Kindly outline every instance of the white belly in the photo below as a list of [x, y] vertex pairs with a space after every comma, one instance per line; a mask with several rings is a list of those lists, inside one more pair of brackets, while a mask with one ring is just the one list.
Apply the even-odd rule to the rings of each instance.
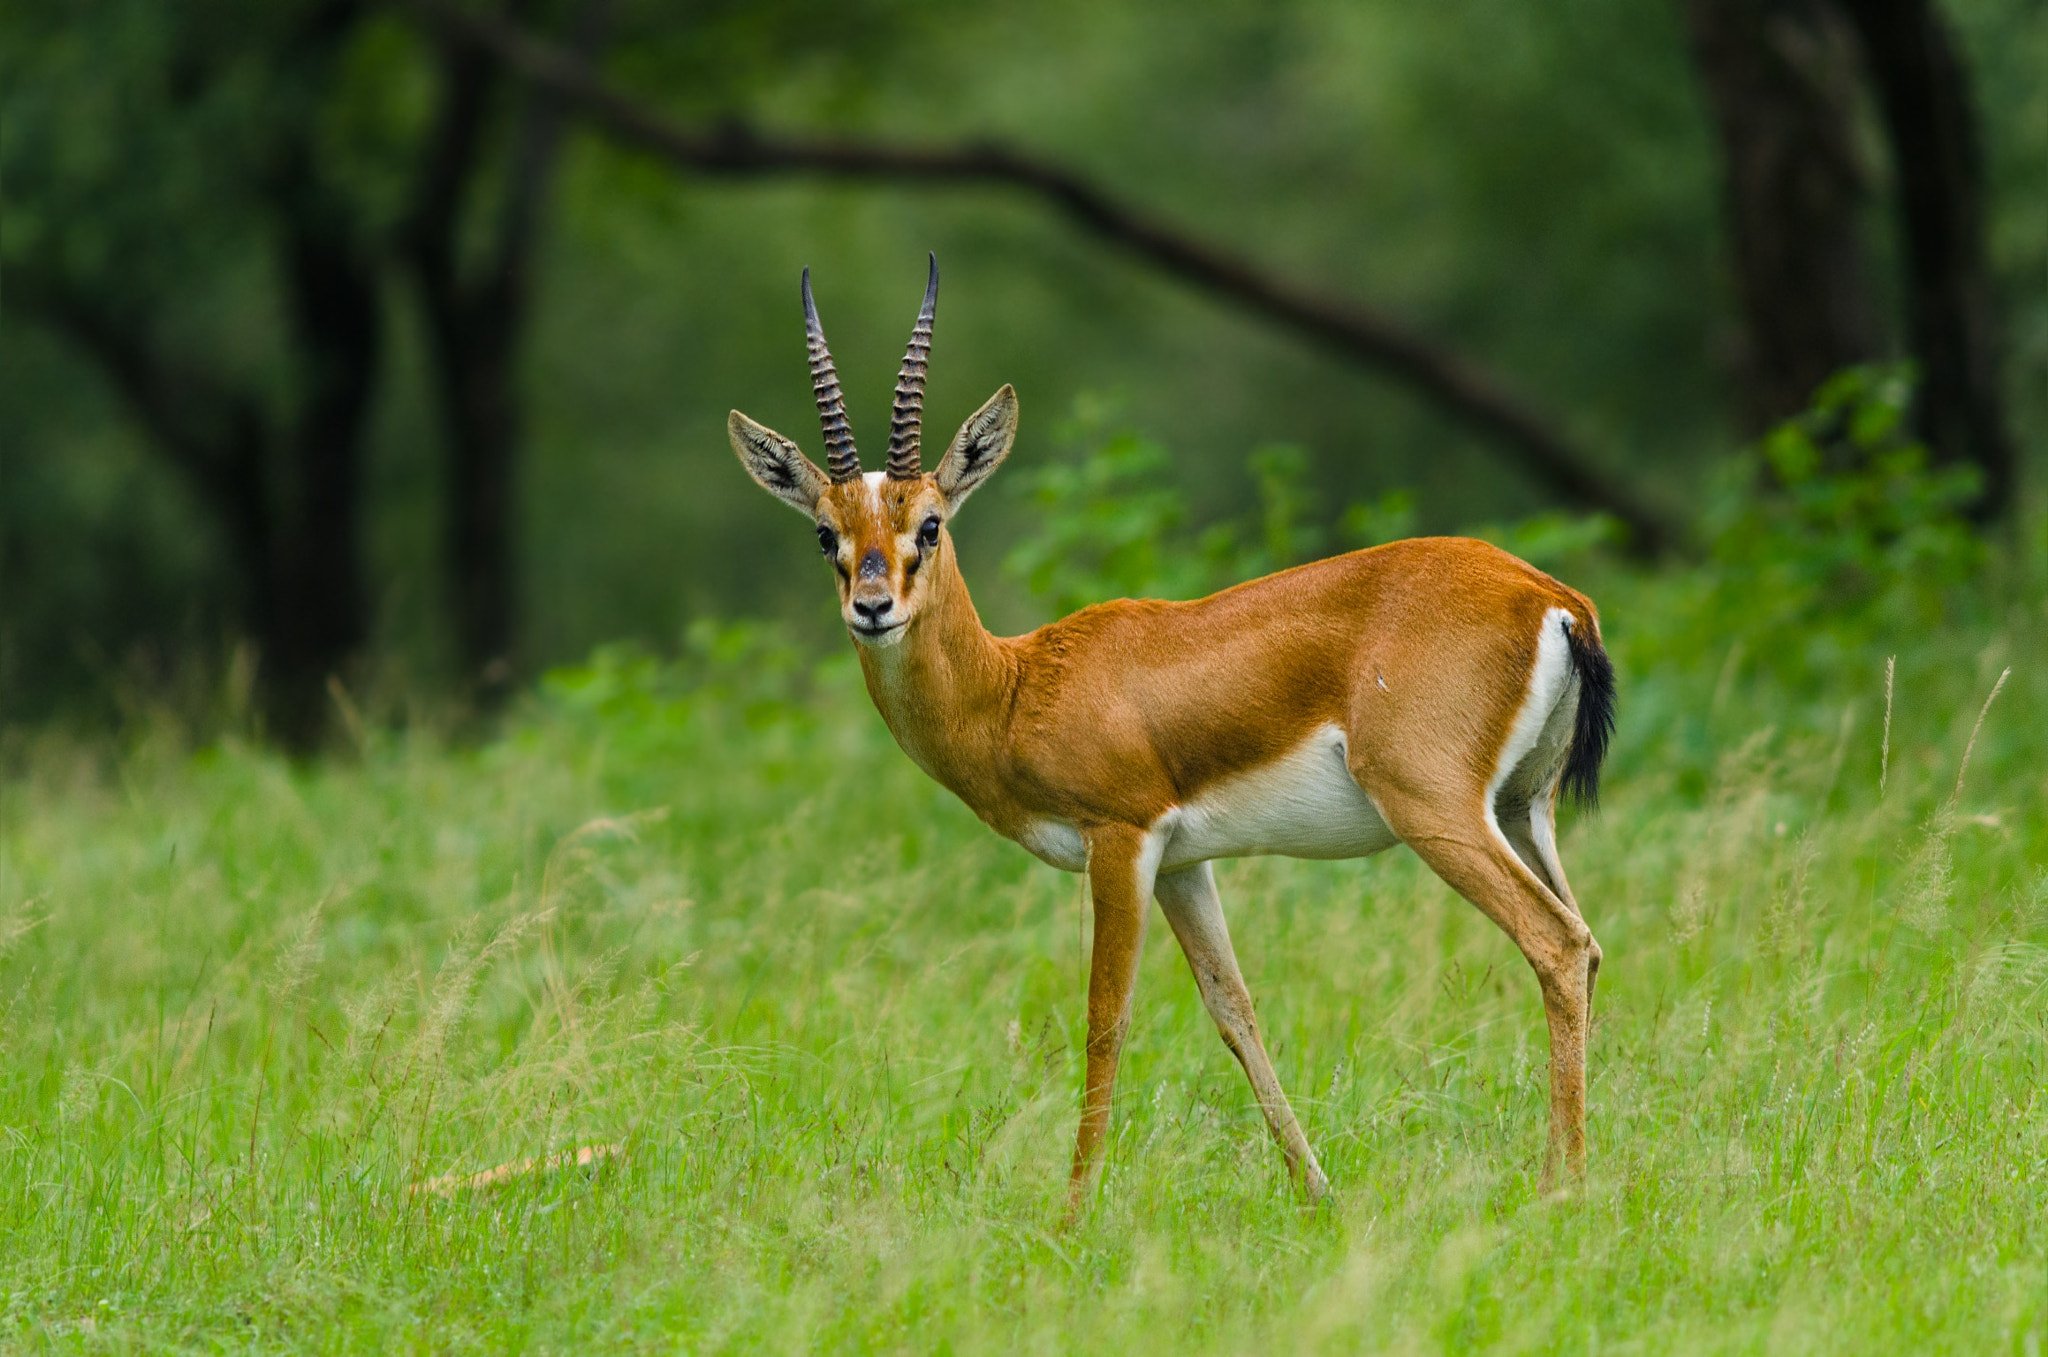
[[[1151, 828], [1160, 852], [1158, 868], [1163, 872], [1214, 858], [1271, 855], [1318, 859], [1367, 857], [1399, 842], [1351, 775], [1345, 759], [1346, 740], [1341, 728], [1328, 724], [1278, 760], [1215, 785], [1161, 817]], [[1086, 846], [1076, 825], [1049, 819], [1034, 822], [1017, 838], [1040, 859], [1065, 870], [1080, 871], [1086, 868]]]
[[1163, 819], [1157, 828], [1168, 833], [1160, 870], [1169, 870], [1213, 858], [1271, 855], [1316, 859], [1364, 857], [1388, 849], [1398, 841], [1348, 770], [1344, 732], [1334, 724], [1322, 727], [1280, 760], [1212, 786]]

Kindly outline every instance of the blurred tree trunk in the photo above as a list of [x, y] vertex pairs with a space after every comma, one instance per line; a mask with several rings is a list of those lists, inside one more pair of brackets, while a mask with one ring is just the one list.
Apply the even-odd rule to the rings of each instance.
[[[368, 636], [359, 525], [364, 441], [381, 355], [383, 318], [374, 253], [351, 206], [316, 172], [320, 101], [361, 14], [351, 0], [331, 0], [311, 7], [293, 27], [279, 57], [282, 95], [265, 109], [264, 144], [243, 184], [270, 240], [273, 271], [286, 327], [278, 403], [265, 382], [233, 379], [197, 353], [164, 344], [166, 299], [141, 292], [115, 268], [75, 268], [56, 241], [32, 257], [14, 260], [8, 279], [9, 302], [60, 334], [99, 368], [130, 408], [149, 443], [177, 470], [220, 527], [239, 587], [240, 621], [260, 649], [264, 716], [270, 732], [296, 749], [313, 747], [326, 727], [329, 679], [346, 673]], [[194, 85], [231, 76], [202, 42], [184, 56]]]
[[1869, 194], [1854, 151], [1859, 92], [1868, 84], [1882, 110], [1903, 232], [1907, 346], [1920, 370], [1915, 422], [1938, 459], [1969, 461], [1984, 473], [1978, 516], [1999, 517], [2012, 503], [2016, 467], [2004, 418], [1995, 309], [1984, 258], [1983, 187], [1974, 104], [1960, 56], [1931, 0], [1685, 0], [1694, 59], [1720, 135], [1728, 216], [1744, 335], [1740, 403], [1742, 422], [1753, 434], [1805, 407], [1818, 385], [1838, 369], [1880, 356], [1887, 348], [1859, 224]]
[[511, 548], [505, 524], [510, 508], [510, 451], [518, 436], [504, 370], [513, 347], [505, 328], [523, 317], [496, 315], [519, 302], [493, 268], [479, 282], [465, 276], [459, 251], [464, 205], [482, 159], [496, 78], [489, 64], [444, 47], [439, 54], [439, 104], [426, 141], [412, 211], [403, 233], [402, 248], [420, 298], [439, 383], [437, 396], [447, 447], [443, 549], [460, 666], [465, 684], [483, 684], [490, 669], [508, 669], [512, 632]]
[[293, 407], [282, 420], [270, 416], [263, 400], [157, 345], [148, 315], [35, 267], [17, 267], [8, 274], [9, 301], [57, 331], [96, 364], [128, 405], [150, 443], [172, 464], [220, 526], [241, 592], [241, 617], [261, 656], [265, 715], [270, 731], [295, 748], [311, 748], [326, 725], [328, 680], [346, 672], [368, 636], [358, 528], [363, 437], [381, 346], [382, 319], [373, 278], [359, 256], [333, 234], [327, 217], [287, 221], [287, 307], [292, 330]]
[[2013, 501], [2016, 471], [2015, 451], [2006, 426], [2000, 382], [2002, 357], [1992, 290], [1985, 259], [1982, 157], [1975, 103], [1967, 72], [1949, 29], [1929, 0], [1840, 0], [1859, 34], [1892, 149], [1905, 249], [1905, 299], [1909, 345], [1921, 371], [1915, 419], [1937, 456], [1974, 463], [1984, 474], [1984, 492], [1977, 508], [1986, 520], [2003, 514]]
[[324, 731], [329, 713], [328, 686], [359, 658], [369, 632], [360, 529], [365, 437], [380, 365], [384, 319], [373, 243], [352, 203], [319, 169], [322, 108], [365, 15], [359, 0], [321, 0], [306, 11], [279, 57], [278, 105], [271, 111], [275, 136], [258, 172], [257, 197], [271, 208], [279, 241], [277, 265], [290, 339], [290, 406], [273, 432], [271, 577], [274, 614], [259, 638], [269, 676], [267, 697], [272, 729], [294, 747], [310, 747]]
[[[271, 733], [298, 749], [317, 744], [330, 716], [329, 680], [345, 676], [369, 639], [370, 613], [361, 546], [366, 438], [383, 354], [385, 269], [396, 262], [417, 284], [434, 364], [448, 466], [443, 545], [464, 679], [486, 704], [507, 691], [515, 650], [515, 473], [522, 434], [514, 371], [528, 320], [538, 229], [562, 138], [563, 114], [553, 95], [531, 94], [515, 105], [516, 80], [475, 49], [439, 45], [440, 100], [418, 147], [411, 204], [396, 232], [373, 228], [365, 204], [328, 171], [321, 140], [340, 70], [369, 13], [359, 0], [314, 0], [288, 18], [267, 46], [241, 50], [199, 22], [183, 32], [182, 78], [201, 91], [235, 78], [252, 51], [267, 65], [255, 155], [234, 164], [233, 205], [258, 226], [283, 325], [275, 372], [244, 377], [201, 353], [168, 345], [177, 300], [110, 269], [77, 268], [57, 246], [9, 266], [10, 300], [57, 329], [99, 366], [135, 413], [149, 441], [186, 479], [222, 530], [238, 589], [236, 613], [261, 654], [263, 712]], [[595, 47], [609, 20], [608, 0], [577, 0], [576, 47]]]
[[300, 393], [281, 442], [286, 450], [272, 565], [274, 614], [263, 649], [272, 671], [272, 720], [286, 740], [301, 747], [315, 741], [326, 722], [328, 680], [340, 675], [359, 654], [369, 635], [360, 532], [364, 439], [380, 358], [383, 319], [374, 268], [337, 223], [346, 220], [336, 203], [309, 185], [298, 185], [285, 206], [290, 306]]
[[[508, 84], [501, 66], [473, 47], [441, 43], [442, 98], [426, 146], [403, 246], [420, 295], [438, 373], [449, 470], [445, 492], [444, 552], [463, 681], [482, 705], [493, 705], [509, 691], [517, 660], [516, 472], [524, 431], [516, 388], [516, 367], [529, 316], [533, 264], [541, 218], [561, 142], [564, 121], [558, 101], [541, 92], [530, 93], [520, 108], [509, 140], [494, 227], [482, 257], [465, 264], [460, 254], [468, 199], [480, 198], [489, 121]], [[586, 54], [600, 44], [609, 24], [609, 0], [585, 0], [578, 12], [572, 43]], [[514, 4], [510, 12], [515, 19], [530, 5]]]
[[1738, 400], [1742, 427], [1754, 435], [1805, 408], [1819, 385], [1839, 369], [1880, 356], [1883, 340], [1860, 229], [1869, 190], [1855, 150], [1856, 76], [1853, 36], [1827, 0], [1687, 0], [1685, 8], [1694, 59], [1719, 133], [1727, 217], [1742, 324]]

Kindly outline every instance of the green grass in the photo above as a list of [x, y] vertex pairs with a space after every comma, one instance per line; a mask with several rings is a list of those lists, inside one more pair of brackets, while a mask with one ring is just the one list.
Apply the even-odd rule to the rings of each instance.
[[[2048, 664], [2038, 599], [1976, 629], [1908, 638], [1881, 800], [1882, 651], [1797, 690], [1760, 677], [1739, 650], [1686, 661], [1629, 651], [1624, 638], [1671, 598], [1649, 585], [1608, 591], [1608, 625], [1628, 674], [1604, 811], [1569, 825], [1564, 858], [1604, 949], [1590, 1090], [1591, 1177], [1575, 1197], [1538, 1196], [1546, 1091], [1536, 985], [1505, 939], [1401, 850], [1363, 864], [1235, 863], [1218, 875], [1275, 1061], [1336, 1188], [1325, 1209], [1304, 1210], [1163, 926], [1151, 932], [1102, 1194], [1085, 1223], [1059, 1228], [1078, 1092], [1084, 920], [1080, 886], [992, 836], [893, 750], [843, 657], [811, 671], [756, 648], [676, 674], [617, 658], [557, 684], [488, 748], [455, 750], [427, 733], [368, 733], [356, 754], [302, 767], [232, 738], [194, 752], [165, 732], [115, 745], [17, 733], [8, 747], [0, 908], [0, 1342], [78, 1350], [1328, 1350], [2039, 1352], [2048, 1313], [2048, 901]], [[624, 1147], [601, 1171], [530, 1174], [501, 1189], [419, 1197], [410, 1184], [599, 1141]], [[1947, 811], [1972, 723], [2004, 666], [2016, 673], [1985, 721], [1960, 802]]]

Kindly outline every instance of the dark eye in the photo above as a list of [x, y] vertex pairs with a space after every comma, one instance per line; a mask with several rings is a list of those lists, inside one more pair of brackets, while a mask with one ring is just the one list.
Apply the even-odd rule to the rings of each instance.
[[937, 546], [941, 526], [939, 518], [935, 515], [927, 517], [920, 526], [917, 539], [921, 547], [928, 549]]
[[819, 524], [817, 528], [817, 537], [821, 550], [828, 558], [836, 555], [838, 539], [833, 530], [827, 525]]

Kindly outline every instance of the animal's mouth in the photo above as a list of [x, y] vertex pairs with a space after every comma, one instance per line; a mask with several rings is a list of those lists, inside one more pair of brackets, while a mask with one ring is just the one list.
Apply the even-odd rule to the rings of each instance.
[[868, 640], [878, 640], [901, 631], [907, 623], [907, 619], [881, 625], [849, 624], [849, 628], [855, 635]]

